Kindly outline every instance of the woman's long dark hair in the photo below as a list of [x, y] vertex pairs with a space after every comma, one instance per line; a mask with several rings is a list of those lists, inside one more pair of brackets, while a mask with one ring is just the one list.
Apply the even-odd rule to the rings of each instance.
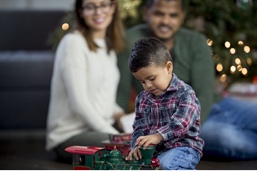
[[[120, 15], [118, 8], [118, 3], [116, 0], [112, 0], [112, 3], [116, 5], [116, 7], [115, 11], [113, 15], [113, 19], [107, 29], [106, 41], [108, 49], [108, 53], [112, 48], [115, 52], [120, 52], [124, 49], [125, 45], [124, 40], [124, 28]], [[82, 7], [83, 3], [83, 0], [76, 0], [75, 5], [75, 11], [77, 23], [76, 29], [79, 29], [82, 33], [86, 39], [90, 50], [95, 51], [98, 47], [94, 41], [92, 35], [88, 26], [84, 21], [84, 20], [81, 16]]]

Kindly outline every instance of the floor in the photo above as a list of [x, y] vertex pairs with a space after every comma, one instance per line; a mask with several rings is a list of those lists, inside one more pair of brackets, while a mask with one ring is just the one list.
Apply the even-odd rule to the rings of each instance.
[[[57, 162], [53, 153], [45, 151], [44, 144], [45, 140], [44, 136], [44, 132], [40, 133], [33, 133], [29, 135], [21, 132], [17, 134], [8, 133], [3, 135], [0, 131], [0, 169], [15, 170], [71, 170], [73, 165]], [[251, 161], [225, 161], [211, 160], [203, 158], [198, 165], [196, 169], [199, 170], [257, 170], [257, 160]]]

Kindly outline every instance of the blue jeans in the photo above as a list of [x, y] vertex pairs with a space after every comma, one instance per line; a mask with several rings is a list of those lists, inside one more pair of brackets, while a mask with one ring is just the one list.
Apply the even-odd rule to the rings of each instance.
[[257, 103], [244, 101], [233, 98], [227, 98], [214, 105], [206, 122], [202, 125], [201, 132], [201, 136], [204, 140], [205, 144], [203, 152], [203, 155], [210, 156], [223, 157], [237, 160], [252, 159], [257, 159]]
[[191, 148], [187, 147], [176, 147], [160, 154], [157, 158], [159, 159], [162, 171], [163, 170], [193, 170], [199, 162], [200, 158], [200, 154], [195, 150]]

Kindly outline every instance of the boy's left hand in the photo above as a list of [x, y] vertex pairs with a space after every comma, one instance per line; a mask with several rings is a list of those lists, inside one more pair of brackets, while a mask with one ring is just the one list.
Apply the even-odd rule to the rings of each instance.
[[158, 133], [156, 134], [151, 135], [143, 136], [138, 137], [138, 138], [135, 145], [139, 147], [143, 147], [143, 149], [147, 149], [145, 148], [151, 144], [158, 144], [161, 140], [162, 142], [163, 138], [160, 133]]

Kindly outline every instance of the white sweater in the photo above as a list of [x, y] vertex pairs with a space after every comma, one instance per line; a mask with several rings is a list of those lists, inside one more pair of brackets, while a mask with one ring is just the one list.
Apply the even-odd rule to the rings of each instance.
[[47, 124], [47, 140], [46, 149], [51, 150], [52, 149], [73, 136], [87, 130], [92, 129], [101, 132], [117, 134], [119, 132], [111, 126], [114, 122], [112, 117], [115, 112], [122, 112], [123, 110], [116, 104], [116, 93], [120, 75], [116, 64], [117, 62], [115, 51], [112, 51], [108, 54], [106, 50], [106, 45], [104, 39], [98, 39], [94, 41], [101, 47], [95, 52], [90, 51], [86, 41], [80, 32], [76, 31], [77, 32], [66, 34], [61, 41], [57, 49], [51, 85], [51, 96]]

